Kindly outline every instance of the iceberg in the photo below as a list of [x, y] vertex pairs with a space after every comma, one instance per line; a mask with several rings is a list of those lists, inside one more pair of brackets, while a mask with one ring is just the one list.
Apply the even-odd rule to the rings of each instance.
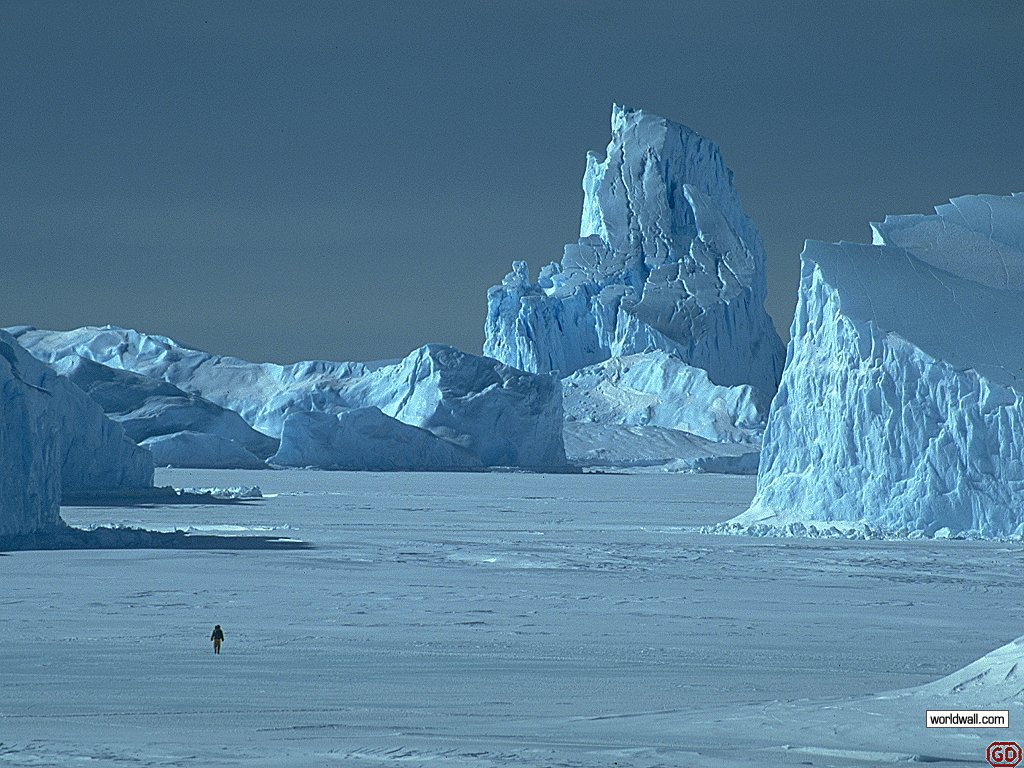
[[756, 495], [749, 510], [734, 520], [737, 525], [774, 528], [816, 520], [931, 536], [979, 535], [987, 538], [1024, 535], [1024, 352], [1019, 342], [1024, 332], [1024, 195], [1008, 196], [968, 195], [936, 208], [934, 215], [890, 217], [873, 227], [873, 245], [808, 241], [803, 252], [800, 288], [785, 370], [766, 427]]
[[445, 345], [425, 345], [396, 363], [367, 363], [308, 361], [286, 365], [254, 363], [237, 358], [211, 354], [179, 344], [172, 339], [111, 326], [82, 328], [65, 332], [20, 327], [13, 330], [21, 344], [39, 359], [52, 365], [72, 357], [82, 357], [111, 368], [128, 371], [166, 382], [240, 415], [254, 429], [276, 439], [282, 434], [286, 418], [293, 413], [317, 412], [335, 415], [358, 408], [373, 407], [406, 424], [422, 428], [473, 455], [482, 465], [548, 468], [566, 465], [561, 431], [562, 409], [559, 381], [552, 376], [521, 371], [490, 358], [471, 355]]
[[121, 424], [128, 437], [152, 451], [157, 465], [204, 468], [255, 468], [264, 466], [263, 461], [277, 450], [277, 440], [253, 429], [237, 414], [161, 380], [106, 366], [84, 358], [72, 355], [54, 362], [52, 368], [78, 386], [100, 405], [107, 416]]
[[95, 491], [115, 491], [151, 488], [153, 480], [153, 465], [150, 455], [127, 438], [120, 426], [105, 417], [100, 407], [76, 386], [33, 358], [7, 333], [0, 331], [0, 384], [3, 396], [0, 406], [0, 457], [4, 470], [0, 475], [0, 537], [38, 533], [63, 527], [58, 507], [63, 496]]
[[565, 246], [562, 260], [545, 266], [533, 282], [526, 263], [518, 260], [500, 285], [489, 289], [484, 353], [523, 370], [556, 373], [562, 377], [569, 456], [574, 463], [634, 466], [657, 464], [695, 469], [735, 467], [749, 473], [757, 459], [711, 461], [722, 453], [712, 443], [741, 443], [756, 451], [784, 363], [784, 348], [766, 311], [765, 252], [756, 228], [744, 212], [717, 145], [689, 128], [649, 113], [615, 105], [611, 114], [612, 137], [603, 159], [588, 153], [579, 241]]
[[625, 469], [636, 470], [643, 468], [660, 471], [738, 474], [757, 474], [759, 452], [757, 445], [717, 442], [680, 430], [656, 426], [630, 426], [613, 424], [566, 422], [564, 430], [565, 451], [570, 462], [587, 469]]
[[557, 371], [562, 377], [610, 358], [660, 350], [706, 372], [711, 381], [720, 386], [751, 385], [769, 397], [775, 392], [784, 362], [784, 348], [763, 306], [766, 293], [765, 254], [758, 232], [743, 211], [717, 144], [690, 129], [646, 112], [614, 105], [612, 112], [612, 137], [603, 160], [589, 153], [583, 183], [584, 199], [579, 242], [565, 246], [562, 261], [545, 266], [534, 283], [524, 262], [516, 262], [501, 284], [489, 290], [484, 353], [519, 369], [538, 372]]
[[222, 469], [267, 469], [265, 461], [254, 455], [238, 442], [212, 433], [203, 433], [185, 430], [177, 432], [157, 435], [143, 439], [139, 445], [150, 451], [157, 466]]
[[365, 407], [334, 414], [314, 412], [292, 413], [285, 419], [279, 452], [269, 460], [272, 465], [374, 471], [461, 469], [480, 468], [482, 463], [473, 454], [423, 429], [406, 424], [385, 414], [375, 407]]
[[665, 351], [647, 353], [613, 358], [581, 369], [562, 379], [564, 415], [567, 423], [620, 425], [632, 427], [660, 427], [686, 432], [710, 441], [759, 445], [770, 405], [770, 398], [760, 390], [748, 385], [722, 386], [712, 383], [705, 370], [688, 365]]

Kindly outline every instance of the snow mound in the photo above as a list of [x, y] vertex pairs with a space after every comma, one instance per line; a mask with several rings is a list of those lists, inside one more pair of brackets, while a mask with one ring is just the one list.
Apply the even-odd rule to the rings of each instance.
[[755, 498], [750, 509], [735, 519], [738, 525], [778, 527], [814, 521], [861, 522], [883, 531], [991, 537], [1020, 536], [1024, 531], [1024, 350], [1019, 341], [1024, 331], [1024, 196], [959, 198], [928, 217], [891, 217], [875, 227], [875, 245], [808, 243], [802, 255], [801, 280], [786, 369], [769, 417]]
[[382, 413], [377, 407], [367, 407], [336, 414], [314, 413], [292, 413], [285, 420], [279, 452], [269, 460], [274, 465], [334, 469], [386, 471], [391, 470], [430, 470], [481, 467], [480, 461], [471, 453], [423, 429], [406, 424]]
[[561, 432], [562, 411], [559, 381], [550, 376], [523, 372], [489, 358], [470, 355], [445, 345], [425, 345], [397, 363], [376, 365], [312, 360], [288, 365], [249, 362], [237, 358], [214, 355], [181, 345], [166, 337], [108, 326], [60, 332], [23, 328], [16, 329], [20, 342], [40, 359], [51, 364], [75, 356], [165, 381], [238, 414], [253, 428], [273, 437], [281, 435], [286, 417], [292, 413], [317, 412], [336, 414], [357, 408], [374, 407], [406, 424], [423, 428], [465, 450], [487, 466], [552, 467], [566, 464]]
[[266, 463], [237, 442], [215, 434], [195, 432], [186, 430], [168, 434], [162, 434], [142, 440], [140, 445], [152, 453], [154, 463], [158, 466], [222, 469], [266, 469]]
[[912, 690], [919, 694], [937, 699], [954, 699], [967, 705], [976, 705], [980, 708], [991, 708], [995, 705], [1010, 702], [1018, 703], [1024, 700], [1024, 637], [1018, 637], [950, 675]]
[[667, 351], [689, 365], [706, 370], [711, 381], [723, 387], [749, 383], [770, 397], [775, 391], [784, 361], [784, 348], [763, 306], [766, 293], [765, 255], [759, 235], [742, 208], [716, 144], [688, 128], [649, 113], [615, 105], [612, 111], [612, 137], [603, 160], [589, 153], [583, 185], [585, 195], [579, 242], [565, 246], [562, 261], [542, 268], [537, 282], [532, 282], [525, 262], [514, 262], [512, 272], [488, 293], [485, 353], [515, 367], [536, 372], [558, 371], [562, 376], [610, 358], [655, 350]]
[[562, 379], [563, 405], [567, 425], [573, 422], [615, 425], [662, 427], [685, 432], [713, 441], [759, 445], [771, 399], [750, 385], [727, 387], [713, 384], [704, 370], [690, 366], [666, 352], [657, 351], [612, 359], [583, 368]]
[[[247, 468], [258, 466], [277, 450], [277, 440], [254, 430], [236, 413], [221, 407], [195, 394], [190, 394], [169, 383], [128, 371], [113, 368], [73, 355], [56, 361], [51, 367], [75, 383], [102, 407], [107, 416], [120, 423], [129, 437], [156, 453], [156, 464], [184, 467]], [[223, 464], [233, 454], [239, 458], [239, 465]], [[201, 451], [193, 456], [185, 451], [191, 445]], [[209, 439], [198, 439], [196, 433], [207, 435]], [[236, 447], [219, 446], [223, 443], [233, 443]]]
[[149, 454], [126, 437], [120, 426], [106, 418], [98, 405], [76, 386], [33, 358], [7, 333], [0, 331], [0, 464], [0, 536], [17, 536], [61, 528], [59, 505], [62, 496], [83, 492], [144, 488], [152, 487], [153, 465]]
[[758, 458], [757, 448], [746, 445], [715, 442], [683, 431], [657, 426], [637, 426], [566, 422], [564, 432], [566, 454], [571, 462], [584, 468], [623, 469], [649, 468], [670, 471], [709, 472], [733, 474], [756, 474]]

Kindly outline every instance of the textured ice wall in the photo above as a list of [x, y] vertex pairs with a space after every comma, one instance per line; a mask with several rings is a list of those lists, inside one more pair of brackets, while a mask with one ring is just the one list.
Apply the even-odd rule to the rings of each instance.
[[58, 421], [54, 416], [54, 396], [52, 392], [39, 386], [37, 376], [23, 374], [15, 344], [8, 335], [0, 333], [0, 385], [2, 392], [0, 419], [0, 459], [3, 469], [0, 473], [0, 537], [34, 532], [60, 525], [59, 511], [60, 495], [60, 437]]
[[0, 521], [0, 535], [12, 535], [36, 532], [60, 526], [59, 505], [62, 494], [146, 488], [152, 486], [153, 466], [150, 454], [127, 438], [120, 426], [105, 417], [100, 407], [80, 389], [32, 357], [8, 334], [0, 331], [0, 385], [3, 389], [0, 404]]
[[482, 466], [480, 461], [471, 453], [423, 429], [406, 424], [384, 414], [378, 408], [368, 407], [335, 414], [315, 413], [292, 413], [285, 419], [280, 449], [270, 462], [280, 466], [315, 467], [326, 469], [372, 470], [428, 470], [473, 468]]
[[542, 269], [537, 283], [531, 281], [525, 262], [515, 262], [511, 273], [488, 293], [485, 353], [523, 370], [567, 374], [609, 358], [653, 350], [669, 351], [684, 362], [707, 371], [712, 382], [721, 385], [752, 384], [770, 396], [775, 391], [784, 361], [784, 348], [763, 306], [766, 291], [764, 250], [756, 229], [743, 212], [717, 145], [688, 128], [646, 112], [615, 106], [612, 112], [612, 138], [603, 161], [589, 153], [583, 185], [585, 195], [579, 243], [566, 245], [563, 259]]
[[422, 428], [474, 454], [482, 464], [533, 467], [560, 466], [566, 464], [561, 431], [562, 413], [560, 383], [551, 376], [523, 372], [488, 358], [470, 355], [445, 345], [426, 345], [398, 362], [369, 364], [320, 361], [299, 362], [291, 365], [261, 364], [190, 349], [167, 338], [109, 326], [60, 332], [23, 328], [13, 329], [20, 340], [36, 357], [50, 364], [74, 356], [165, 381], [241, 415], [256, 430], [278, 437], [288, 414], [302, 412], [338, 413], [356, 408], [373, 407], [405, 423]]
[[267, 469], [265, 461], [252, 453], [239, 443], [215, 433], [184, 430], [176, 432], [160, 434], [143, 439], [139, 444], [152, 453], [154, 465], [176, 467], [226, 469]]
[[571, 462], [583, 468], [610, 468], [629, 469], [648, 468], [671, 472], [709, 472], [752, 475], [757, 473], [759, 451], [757, 445], [712, 441], [681, 430], [656, 426], [632, 426], [617, 424], [566, 422], [564, 429], [565, 451]]
[[1024, 332], [1024, 294], [1020, 290], [1024, 264], [1024, 197], [960, 198], [929, 217], [895, 217], [875, 226], [876, 242], [894, 242], [900, 245], [861, 245], [808, 242], [803, 253], [800, 289], [786, 369], [771, 411], [764, 441], [756, 498], [736, 523], [777, 525], [798, 521], [861, 521], [886, 528], [933, 533], [947, 527], [951, 532], [974, 531], [989, 537], [1024, 533]]
[[580, 369], [562, 380], [564, 413], [567, 423], [619, 425], [629, 427], [662, 427], [685, 432], [711, 441], [759, 445], [770, 405], [769, 397], [750, 385], [726, 387], [713, 384], [704, 370], [686, 364], [669, 354], [661, 351], [615, 358]]

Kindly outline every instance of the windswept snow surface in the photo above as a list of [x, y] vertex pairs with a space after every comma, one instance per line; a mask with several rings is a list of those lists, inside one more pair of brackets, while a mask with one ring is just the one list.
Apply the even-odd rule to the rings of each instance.
[[22, 344], [41, 360], [51, 364], [72, 356], [86, 358], [113, 368], [127, 370], [170, 383], [237, 413], [256, 430], [275, 437], [281, 434], [286, 416], [295, 412], [320, 412], [334, 414], [357, 408], [375, 407], [397, 420], [428, 431], [475, 456], [484, 466], [557, 467], [566, 465], [561, 432], [561, 395], [558, 381], [551, 376], [526, 373], [488, 358], [470, 355], [445, 345], [425, 345], [398, 362], [377, 365], [345, 362], [309, 361], [286, 365], [250, 362], [188, 348], [166, 337], [108, 326], [87, 327], [65, 332], [23, 328], [12, 329]]
[[[157, 470], [159, 485], [221, 488], [258, 482], [266, 498], [241, 505], [64, 508], [68, 522], [82, 526], [112, 523], [230, 535], [284, 535], [312, 543], [310, 550], [12, 552], [0, 557], [0, 766], [74, 765], [395, 766], [646, 768], [653, 766], [868, 766], [928, 759], [938, 766], [983, 765], [988, 741], [1018, 738], [1022, 711], [998, 682], [1011, 671], [1013, 651], [932, 689], [927, 687], [1009, 641], [1022, 630], [1009, 608], [1019, 599], [1020, 546], [992, 542], [779, 540], [701, 535], [694, 528], [724, 521], [750, 502], [752, 478], [685, 475], [545, 475], [514, 473], [360, 473]], [[925, 708], [986, 705], [1012, 709], [1010, 731], [923, 728]], [[227, 635], [222, 656], [214, 658], [208, 638], [216, 622]]]
[[808, 243], [802, 255], [801, 285], [785, 374], [769, 415], [756, 496], [750, 510], [736, 520], [739, 525], [785, 526], [794, 522], [864, 523], [896, 532], [971, 533], [992, 538], [1024, 534], [1024, 348], [1019, 341], [1024, 335], [1024, 196], [959, 198], [928, 216], [890, 217], [874, 227], [876, 245]]
[[32, 357], [8, 333], [0, 331], [0, 468], [0, 536], [34, 533], [61, 525], [58, 507], [61, 496], [84, 492], [146, 488], [152, 485], [153, 465], [149, 454], [126, 437], [121, 427], [105, 417], [100, 407], [75, 385]]
[[335, 414], [313, 413], [292, 413], [285, 419], [280, 449], [269, 463], [282, 466], [376, 471], [472, 468], [481, 468], [480, 461], [472, 454], [422, 429], [408, 425], [384, 414], [379, 409], [370, 407]]
[[655, 350], [670, 352], [685, 363], [704, 370], [717, 385], [751, 384], [770, 397], [775, 391], [784, 362], [784, 348], [763, 306], [766, 293], [765, 255], [759, 235], [742, 208], [717, 144], [684, 126], [643, 111], [614, 105], [612, 112], [612, 137], [603, 160], [589, 153], [583, 187], [585, 196], [578, 243], [566, 245], [562, 261], [542, 268], [537, 282], [532, 282], [525, 262], [516, 262], [502, 284], [489, 290], [484, 353], [518, 368], [537, 372], [558, 371], [562, 376], [610, 358]]

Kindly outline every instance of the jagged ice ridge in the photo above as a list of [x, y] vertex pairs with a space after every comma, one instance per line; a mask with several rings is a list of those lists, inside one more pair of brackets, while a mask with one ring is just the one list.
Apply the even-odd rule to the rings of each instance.
[[467, 354], [446, 345], [425, 345], [396, 363], [367, 363], [307, 361], [286, 365], [254, 363], [232, 357], [215, 355], [181, 345], [169, 338], [111, 326], [87, 327], [65, 332], [22, 328], [13, 329], [21, 343], [42, 361], [52, 364], [70, 357], [82, 357], [112, 368], [133, 372], [168, 383], [240, 415], [253, 428], [274, 438], [281, 436], [287, 416], [294, 413], [317, 412], [336, 415], [352, 409], [374, 407], [396, 420], [424, 429], [472, 455], [484, 466], [559, 467], [566, 465], [561, 429], [562, 411], [559, 381], [551, 376], [524, 372], [491, 359]]

